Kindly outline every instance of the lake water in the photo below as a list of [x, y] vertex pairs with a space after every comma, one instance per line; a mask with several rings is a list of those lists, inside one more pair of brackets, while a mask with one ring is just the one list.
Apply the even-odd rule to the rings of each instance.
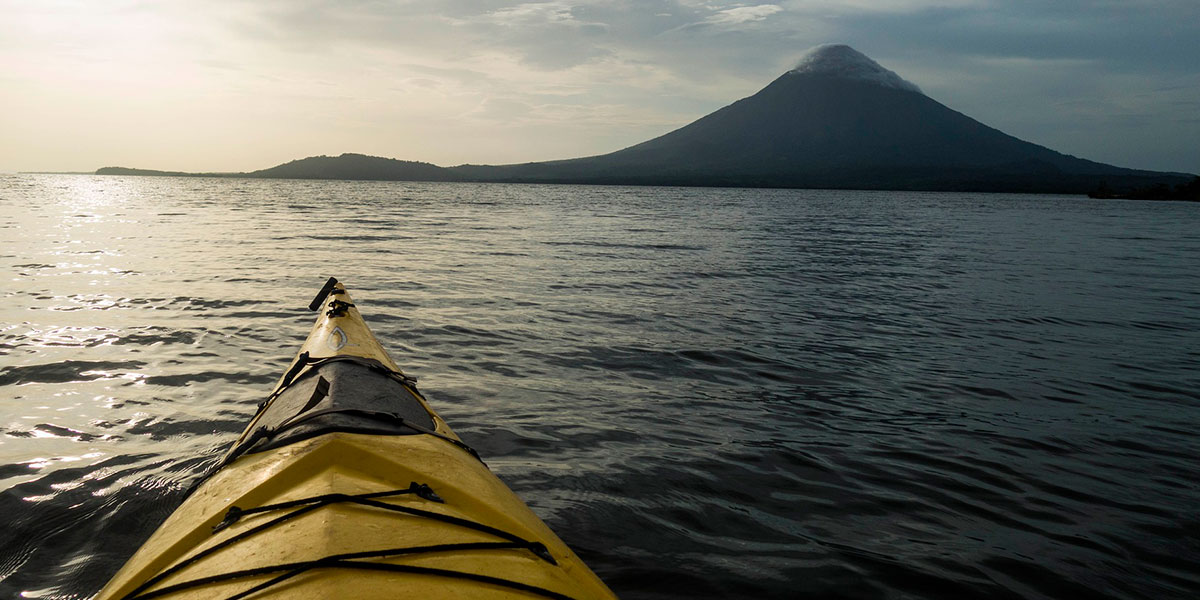
[[304, 308], [328, 275], [344, 281], [376, 334], [454, 429], [624, 598], [1190, 598], [1200, 585], [1200, 205], [1031, 196], [823, 191], [495, 185], [18, 175], [0, 179], [0, 597], [83, 598], [91, 596], [170, 512], [240, 430], [306, 336], [314, 317]]

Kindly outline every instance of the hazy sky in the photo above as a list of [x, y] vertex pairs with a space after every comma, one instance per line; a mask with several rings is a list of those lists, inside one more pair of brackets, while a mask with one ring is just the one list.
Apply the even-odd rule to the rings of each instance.
[[249, 171], [309, 155], [357, 152], [439, 164], [502, 163], [574, 157], [608, 152], [660, 135], [757, 91], [794, 65], [808, 48], [824, 43], [847, 43], [921, 87], [932, 98], [1007, 133], [1070, 154], [1123, 166], [1200, 173], [1200, 0], [790, 0], [764, 4], [685, 0], [502, 2], [483, 0], [300, 0], [108, 1], [0, 0], [0, 170], [89, 170], [110, 165], [176, 170]]

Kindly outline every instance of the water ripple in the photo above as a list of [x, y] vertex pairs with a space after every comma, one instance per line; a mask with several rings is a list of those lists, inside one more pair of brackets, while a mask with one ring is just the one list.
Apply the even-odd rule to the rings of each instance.
[[1186, 598], [1200, 588], [1200, 441], [1200, 343], [1200, 214], [1182, 203], [1111, 203], [1069, 198], [832, 191], [744, 190], [5, 175], [0, 181], [0, 260], [12, 275], [0, 325], [0, 506], [9, 517], [0, 532], [0, 597], [89, 598], [150, 533], [238, 433], [312, 325], [304, 304], [328, 274], [347, 281], [375, 332], [455, 429], [624, 598]]

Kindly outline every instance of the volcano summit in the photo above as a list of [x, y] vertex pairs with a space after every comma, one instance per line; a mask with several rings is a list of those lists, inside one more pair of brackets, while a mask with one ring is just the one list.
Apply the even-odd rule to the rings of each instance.
[[903, 79], [895, 73], [883, 67], [865, 55], [846, 45], [821, 45], [807, 53], [790, 74], [822, 76], [871, 83], [884, 87], [922, 93], [916, 85]]

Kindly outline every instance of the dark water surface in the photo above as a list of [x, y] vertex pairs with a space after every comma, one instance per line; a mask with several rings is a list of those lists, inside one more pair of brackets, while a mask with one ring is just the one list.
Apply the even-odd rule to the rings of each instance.
[[992, 195], [232, 180], [23, 175], [0, 177], [0, 597], [85, 598], [92, 595], [163, 519], [243, 426], [312, 326], [305, 304], [329, 274], [345, 281], [378, 337], [454, 428], [622, 597], [923, 598], [1190, 598], [1200, 584], [1200, 205]]

